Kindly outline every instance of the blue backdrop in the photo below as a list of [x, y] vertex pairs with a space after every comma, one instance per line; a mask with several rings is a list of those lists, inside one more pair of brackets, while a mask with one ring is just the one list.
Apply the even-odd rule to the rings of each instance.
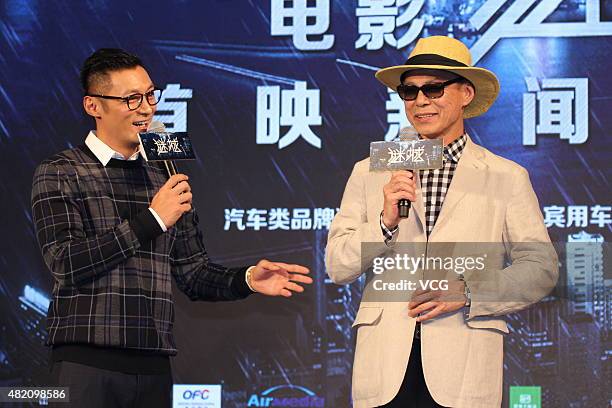
[[[368, 155], [369, 142], [393, 138], [406, 121], [400, 101], [373, 78], [376, 68], [403, 63], [417, 38], [434, 34], [453, 35], [471, 48], [476, 63], [498, 74], [502, 93], [487, 115], [467, 121], [467, 131], [476, 142], [528, 168], [553, 241], [606, 242], [612, 239], [610, 181], [612, 110], [609, 51], [612, 47], [612, 2], [595, 0], [466, 0], [345, 0], [142, 1], [122, 2], [106, 0], [77, 1], [5, 0], [0, 3], [0, 160], [4, 176], [0, 188], [3, 232], [0, 237], [0, 385], [44, 385], [47, 380], [44, 318], [53, 281], [40, 256], [30, 216], [30, 187], [34, 168], [44, 157], [82, 142], [93, 123], [82, 111], [78, 73], [83, 60], [99, 47], [120, 47], [142, 56], [156, 85], [166, 89], [157, 116], [170, 129], [190, 133], [199, 160], [180, 167], [189, 175], [209, 252], [216, 262], [245, 266], [263, 257], [310, 265], [316, 281], [305, 295], [286, 301], [254, 296], [242, 302], [218, 304], [191, 303], [175, 290], [177, 303], [176, 334], [180, 354], [172, 361], [176, 384], [222, 384], [224, 406], [259, 406], [262, 396], [309, 396], [310, 406], [349, 407], [353, 341], [350, 327], [359, 301], [360, 285], [336, 286], [326, 279], [323, 257], [328, 227], [354, 163]], [[594, 251], [590, 264], [568, 269], [562, 256], [558, 290], [535, 308], [507, 317], [512, 331], [505, 341], [505, 407], [511, 385], [541, 386], [543, 406], [605, 407], [612, 401], [612, 276], [601, 252]]]

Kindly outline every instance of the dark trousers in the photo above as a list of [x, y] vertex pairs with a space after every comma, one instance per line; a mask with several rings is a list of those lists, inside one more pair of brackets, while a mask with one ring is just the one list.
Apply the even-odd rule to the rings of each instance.
[[436, 403], [429, 392], [424, 379], [421, 356], [421, 345], [419, 335], [419, 330], [417, 330], [413, 339], [411, 352], [407, 369], [399, 391], [394, 399], [381, 407], [388, 408], [442, 408], [442, 406]]
[[52, 374], [59, 387], [69, 387], [69, 393], [70, 403], [56, 403], [56, 407], [95, 408], [134, 407], [171, 407], [171, 396], [173, 383], [171, 373], [163, 374], [130, 374], [98, 368], [86, 365], [65, 361], [53, 362]]

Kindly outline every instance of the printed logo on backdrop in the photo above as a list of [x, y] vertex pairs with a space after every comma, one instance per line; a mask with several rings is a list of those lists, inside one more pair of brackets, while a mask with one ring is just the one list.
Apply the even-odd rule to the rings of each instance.
[[457, 37], [478, 34], [485, 26], [489, 26], [471, 47], [474, 65], [494, 47], [497, 42], [505, 38], [556, 37], [587, 37], [612, 35], [612, 22], [601, 21], [601, 5], [599, 0], [585, 0], [585, 21], [547, 22], [548, 18], [564, 5], [558, 0], [527, 0], [515, 1], [508, 6], [505, 1], [493, 0], [483, 1], [481, 5], [475, 12], [473, 2], [461, 5], [454, 12], [464, 15], [471, 15], [468, 24], [462, 22], [451, 24], [445, 23], [444, 10], [436, 10], [435, 4], [429, 4], [425, 7], [425, 0], [359, 0], [355, 9], [358, 35], [354, 49], [378, 50], [388, 46], [398, 49], [406, 48], [423, 34], [430, 35], [429, 30], [439, 30], [448, 25], [447, 34]]
[[221, 385], [188, 384], [174, 384], [173, 389], [173, 408], [221, 408]]
[[324, 398], [316, 395], [316, 393], [306, 387], [293, 385], [280, 385], [269, 388], [258, 394], [253, 394], [248, 398], [247, 407], [325, 407]]
[[523, 94], [523, 145], [536, 145], [536, 139], [538, 135], [553, 135], [567, 141], [571, 144], [581, 144], [586, 142], [588, 137], [588, 78], [546, 78], [542, 80], [540, 85], [537, 78], [527, 77], [526, 81], [528, 93]]
[[485, 25], [489, 26], [471, 48], [474, 65], [495, 46], [498, 41], [506, 38], [569, 37], [573, 38], [578, 37], [612, 36], [612, 22], [601, 21], [601, 5], [599, 0], [586, 0], [584, 5], [585, 13], [585, 21], [578, 21], [548, 22], [549, 17], [564, 5], [562, 1], [556, 0], [528, 0], [514, 1], [503, 13], [499, 14], [500, 10], [505, 7], [507, 2], [495, 0], [488, 0], [470, 17], [469, 22], [475, 30], [480, 31]]
[[541, 387], [537, 386], [510, 386], [510, 397], [509, 408], [541, 408]]

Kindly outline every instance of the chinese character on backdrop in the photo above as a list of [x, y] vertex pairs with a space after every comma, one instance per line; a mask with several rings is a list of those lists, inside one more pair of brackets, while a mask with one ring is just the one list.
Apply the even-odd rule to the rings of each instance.
[[574, 226], [579, 227], [586, 227], [588, 224], [588, 206], [569, 205], [567, 208], [567, 220], [566, 227]]
[[181, 89], [179, 84], [168, 84], [162, 93], [161, 98], [157, 106], [157, 110], [154, 119], [164, 123], [167, 132], [187, 132], [187, 100], [192, 98], [192, 89]]
[[358, 30], [359, 36], [355, 43], [355, 49], [359, 49], [364, 47], [368, 50], [379, 50], [386, 44], [398, 49], [404, 48], [417, 39], [425, 24], [424, 20], [416, 17], [424, 6], [426, 0], [359, 0], [356, 14], [358, 21]]
[[596, 225], [602, 228], [607, 226], [612, 223], [611, 210], [612, 212], [612, 206], [606, 206], [596, 205], [591, 207], [591, 215], [590, 222], [592, 225]]
[[231, 208], [233, 209], [225, 209], [224, 211], [225, 215], [225, 219], [224, 230], [229, 231], [232, 224], [236, 223], [236, 228], [241, 231], [245, 230], [245, 226], [243, 222], [244, 215], [245, 213], [243, 209]]
[[311, 209], [309, 208], [294, 208], [291, 221], [291, 230], [309, 230], [312, 228]]
[[279, 229], [284, 230], [290, 230], [290, 211], [286, 208], [273, 208], [269, 210], [268, 229], [271, 230], [275, 230]]
[[330, 0], [271, 0], [271, 36], [292, 36], [293, 43], [296, 48], [303, 51], [324, 50], [330, 49], [334, 43], [334, 35], [330, 34], [325, 34], [329, 28], [330, 22]]
[[410, 125], [406, 115], [404, 101], [399, 97], [397, 93], [388, 88], [387, 87], [389, 99], [386, 101], [387, 121], [389, 126], [384, 138], [385, 141], [391, 141], [397, 138], [401, 129]]
[[[257, 86], [256, 138], [256, 144], [274, 144], [278, 142], [278, 148], [282, 149], [290, 145], [298, 139], [303, 138], [307, 143], [321, 150], [321, 140], [312, 130], [309, 126], [319, 126], [323, 123], [320, 113], [320, 91], [316, 89], [307, 89], [306, 82], [296, 81], [293, 89], [281, 90], [279, 86]], [[289, 130], [281, 137], [280, 133], [280, 126], [288, 126]]]
[[544, 222], [546, 227], [556, 226], [554, 227], [564, 228], [566, 223], [565, 212], [565, 207], [553, 205], [551, 206], [547, 206], [543, 207], [544, 215]]
[[314, 221], [313, 224], [313, 229], [317, 230], [320, 229], [329, 229], [331, 223], [335, 215], [335, 210], [332, 208], [315, 208], [313, 217]]
[[536, 135], [556, 135], [572, 144], [578, 144], [585, 143], [588, 137], [588, 78], [545, 78], [540, 86], [537, 79], [529, 76], [526, 80], [528, 92], [523, 94], [523, 145], [536, 145]]
[[267, 226], [267, 210], [261, 209], [252, 208], [252, 209], [247, 210], [247, 216], [246, 227], [258, 231], [263, 228]]

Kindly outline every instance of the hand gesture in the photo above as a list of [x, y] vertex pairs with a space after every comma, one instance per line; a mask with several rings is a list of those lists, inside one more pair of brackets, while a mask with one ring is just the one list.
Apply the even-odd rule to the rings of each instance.
[[387, 228], [392, 229], [396, 227], [400, 221], [398, 206], [399, 199], [407, 199], [413, 202], [415, 198], [416, 185], [413, 173], [410, 171], [402, 170], [400, 171], [393, 172], [390, 180], [383, 188], [384, 199], [383, 210], [383, 222]]
[[[448, 288], [445, 290], [419, 290], [415, 291], [409, 304], [409, 309], [408, 316], [415, 317], [418, 322], [429, 320], [445, 313], [450, 313], [460, 309], [466, 305], [467, 299], [465, 295], [465, 282], [460, 280], [448, 281]], [[428, 313], [419, 316], [423, 311]]]
[[257, 292], [271, 296], [279, 296], [290, 297], [293, 292], [303, 292], [304, 288], [297, 283], [308, 284], [312, 283], [312, 279], [308, 276], [309, 270], [305, 267], [299, 265], [276, 262], [272, 262], [267, 260], [262, 260], [252, 269], [250, 284]]
[[161, 219], [166, 227], [169, 228], [174, 225], [183, 214], [191, 210], [192, 195], [190, 186], [187, 181], [189, 176], [183, 174], [176, 174], [169, 178], [156, 194], [151, 202], [150, 206], [157, 214]]

